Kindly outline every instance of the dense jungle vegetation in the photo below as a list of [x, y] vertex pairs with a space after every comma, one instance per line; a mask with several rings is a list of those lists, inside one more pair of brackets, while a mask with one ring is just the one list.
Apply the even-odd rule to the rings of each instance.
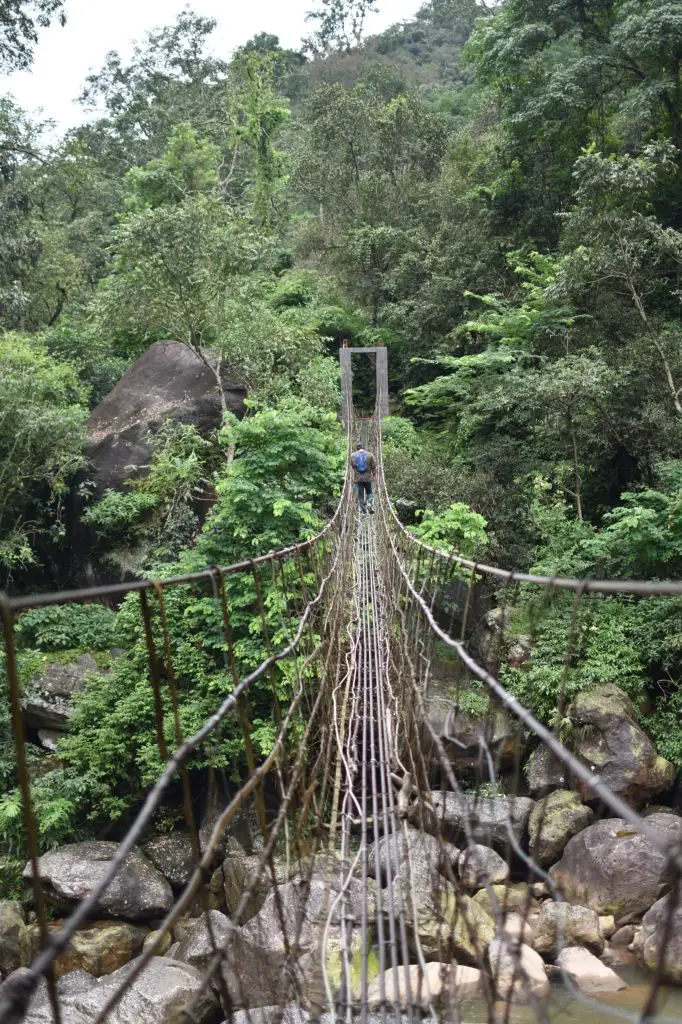
[[[393, 411], [385, 433], [389, 483], [405, 517], [427, 536], [508, 567], [577, 576], [682, 577], [682, 11], [677, 0], [428, 0], [413, 21], [363, 39], [362, 18], [372, 0], [314, 0], [313, 34], [299, 52], [285, 51], [264, 31], [228, 59], [210, 56], [212, 22], [188, 11], [141, 42], [129, 63], [114, 53], [84, 85], [82, 103], [105, 111], [55, 141], [8, 97], [0, 98], [0, 575], [13, 591], [63, 583], [52, 570], [78, 493], [82, 518], [102, 544], [124, 544], [145, 551], [135, 571], [162, 575], [240, 559], [299, 539], [321, 525], [339, 491], [345, 449], [337, 419], [339, 343], [388, 345]], [[96, 833], [132, 808], [159, 768], [138, 606], [125, 601], [118, 612], [98, 607], [31, 612], [18, 623], [22, 677], [29, 683], [45, 664], [93, 651], [109, 667], [111, 647], [125, 649], [108, 676], [90, 680], [55, 765], [41, 768], [34, 791], [45, 845]], [[89, 413], [148, 346], [165, 338], [215, 353], [248, 388], [248, 412], [210, 437], [169, 422], [157, 436], [150, 472], [127, 489], [95, 499], [89, 486], [85, 423]], [[633, 695], [663, 754], [682, 765], [682, 639], [679, 601], [604, 599], [600, 613], [577, 623], [575, 688], [612, 680]], [[205, 602], [179, 591], [168, 613], [191, 634], [178, 652], [184, 729], [197, 725], [227, 686], [219, 640]], [[555, 600], [539, 623], [531, 669], [508, 669], [508, 682], [548, 721], [564, 666], [571, 601]], [[61, 0], [13, 0], [0, 10], [0, 60], [6, 69], [29, 64], [37, 24], [61, 16]], [[10, 854], [22, 839], [8, 715], [0, 715], [0, 831]], [[241, 593], [237, 629], [243, 668], [261, 660], [264, 645], [252, 627], [254, 594]], [[239, 771], [243, 754], [228, 734], [192, 767]], [[255, 725], [262, 750], [272, 741], [267, 688], [263, 687]], [[209, 488], [216, 501], [203, 526], [195, 513], [195, 495]], [[516, 629], [526, 632], [533, 608], [521, 598]]]

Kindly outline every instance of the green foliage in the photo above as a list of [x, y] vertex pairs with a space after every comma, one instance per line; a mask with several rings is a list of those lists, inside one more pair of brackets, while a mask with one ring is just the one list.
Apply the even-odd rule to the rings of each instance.
[[48, 27], [55, 16], [63, 26], [65, 22], [64, 0], [5, 0], [0, 13], [0, 68], [5, 72], [26, 68], [31, 62], [33, 48], [38, 41], [38, 29]]
[[83, 520], [95, 529], [100, 539], [113, 542], [133, 543], [140, 538], [146, 516], [158, 503], [155, 495], [141, 492], [125, 493], [109, 489], [99, 501], [84, 512]]
[[56, 542], [63, 536], [63, 499], [76, 474], [85, 465], [83, 457], [84, 393], [71, 366], [53, 360], [39, 340], [21, 335], [7, 334], [0, 338], [0, 452], [2, 467], [0, 474], [0, 573], [6, 575], [37, 560], [35, 545], [38, 538]]
[[43, 651], [58, 651], [79, 649], [104, 651], [114, 646], [116, 641], [115, 612], [101, 605], [63, 605], [30, 610], [22, 615], [16, 626], [17, 643], [23, 648], [33, 648]]
[[198, 140], [191, 124], [183, 123], [175, 126], [168, 141], [167, 149], [162, 157], [153, 160], [143, 167], [134, 167], [128, 172], [127, 181], [129, 192], [128, 204], [132, 210], [141, 210], [180, 202], [189, 196], [212, 191], [220, 183], [218, 170], [220, 155], [219, 147], [206, 140]]
[[[240, 422], [229, 416], [223, 431], [223, 444], [235, 449], [235, 461], [219, 470], [216, 502], [193, 548], [185, 550], [177, 562], [156, 567], [159, 575], [174, 575], [242, 560], [297, 541], [321, 528], [322, 511], [340, 490], [345, 450], [337, 416], [289, 398], [277, 408], [255, 412]], [[70, 823], [91, 827], [124, 814], [156, 776], [161, 766], [155, 739], [153, 698], [148, 676], [146, 640], [136, 595], [128, 596], [117, 615], [117, 635], [128, 651], [126, 658], [116, 660], [107, 676], [92, 678], [76, 699], [77, 711], [70, 734], [59, 745], [63, 766], [52, 782], [72, 805]], [[186, 736], [195, 731], [233, 689], [232, 677], [224, 662], [225, 641], [219, 607], [205, 586], [168, 588], [165, 604], [175, 674], [179, 691], [181, 728]], [[228, 594], [239, 670], [242, 674], [258, 666], [269, 650], [262, 633], [253, 576], [247, 573], [228, 579]], [[193, 772], [209, 764], [235, 778], [247, 768], [238, 721], [230, 720], [190, 763]], [[268, 677], [250, 689], [250, 703], [257, 754], [268, 754], [274, 741], [272, 682]], [[283, 617], [284, 599], [267, 571], [261, 578], [270, 641], [277, 649], [287, 642], [290, 628]], [[285, 708], [295, 684], [292, 665], [283, 663], [273, 677], [280, 702]], [[298, 566], [294, 563], [284, 571], [289, 602], [300, 600], [301, 579]], [[173, 715], [164, 695], [166, 742], [175, 745]], [[163, 643], [157, 611], [153, 623], [159, 650]]]
[[318, 0], [321, 9], [309, 12], [305, 20], [316, 22], [318, 27], [314, 35], [304, 43], [307, 50], [318, 55], [325, 55], [335, 48], [349, 53], [354, 46], [359, 46], [362, 40], [364, 24], [367, 14], [376, 10], [376, 0]]
[[418, 513], [419, 523], [411, 528], [411, 532], [420, 540], [441, 550], [454, 551], [463, 557], [470, 558], [479, 555], [488, 542], [486, 530], [487, 522], [483, 517], [461, 502], [456, 502], [444, 511], [438, 514], [428, 509]]

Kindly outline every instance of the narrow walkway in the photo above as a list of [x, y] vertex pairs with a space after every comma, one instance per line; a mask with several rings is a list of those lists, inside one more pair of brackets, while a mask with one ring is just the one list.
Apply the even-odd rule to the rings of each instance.
[[[346, 785], [342, 806], [342, 857], [349, 881], [362, 886], [361, 919], [355, 918], [348, 887], [343, 907], [344, 937], [343, 981], [337, 1012], [341, 1019], [366, 1021], [371, 1008], [384, 1020], [419, 1020], [421, 1015], [413, 1010], [408, 978], [405, 1018], [399, 1013], [398, 966], [410, 962], [404, 900], [408, 880], [398, 852], [403, 849], [402, 825], [392, 779], [397, 760], [397, 737], [396, 706], [390, 681], [390, 636], [384, 616], [383, 585], [378, 547], [377, 516], [367, 515], [358, 517], [353, 587], [354, 623], [348, 727], [345, 747]], [[393, 969], [391, 990], [387, 991], [386, 972]]]

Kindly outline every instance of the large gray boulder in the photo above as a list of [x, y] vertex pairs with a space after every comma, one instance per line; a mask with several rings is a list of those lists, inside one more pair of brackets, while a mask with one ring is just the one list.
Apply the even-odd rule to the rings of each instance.
[[[642, 956], [647, 967], [653, 971], [657, 970], [661, 950], [664, 949], [663, 971], [665, 979], [676, 984], [682, 984], [682, 902], [673, 910], [671, 893], [656, 902], [645, 915], [642, 921]], [[667, 921], [672, 913], [672, 918], [669, 931], [666, 935]]]
[[549, 748], [545, 744], [541, 744], [533, 752], [528, 760], [526, 769], [528, 786], [531, 796], [535, 798], [546, 796], [554, 790], [564, 788], [569, 784], [570, 780], [569, 772], [563, 763], [559, 761]]
[[[67, 976], [79, 971], [96, 978], [112, 973], [139, 955], [148, 934], [148, 928], [125, 921], [108, 920], [90, 922], [76, 932], [64, 951], [55, 959], [54, 968], [56, 977]], [[36, 924], [29, 926], [33, 946], [32, 955], [37, 956], [40, 950], [40, 927]], [[50, 933], [59, 931], [64, 922], [58, 921], [47, 924]]]
[[492, 939], [489, 950], [489, 959], [493, 983], [499, 999], [513, 1003], [527, 1003], [537, 999], [543, 999], [549, 995], [549, 984], [542, 959], [533, 949], [505, 935]]
[[[212, 371], [186, 346], [178, 342], [156, 342], [128, 370], [113, 389], [92, 412], [88, 421], [87, 454], [93, 468], [93, 476], [100, 497], [107, 489], [122, 490], [127, 480], [146, 471], [152, 453], [151, 432], [167, 420], [194, 425], [203, 435], [221, 426], [222, 410], [216, 379]], [[245, 390], [224, 375], [223, 388], [228, 409], [240, 415], [244, 412]]]
[[505, 849], [509, 841], [510, 830], [518, 843], [523, 843], [533, 803], [529, 798], [509, 796], [490, 797], [450, 792], [436, 792], [433, 797], [433, 812], [427, 824], [429, 831], [437, 832], [439, 824], [445, 835], [454, 842], [466, 840], [466, 824], [467, 822], [474, 842]]
[[184, 937], [174, 955], [174, 959], [194, 967], [205, 972], [216, 952], [225, 948], [231, 929], [230, 921], [226, 916], [215, 910], [210, 910], [194, 921], [189, 926]]
[[21, 904], [13, 901], [0, 901], [0, 981], [19, 968], [28, 966], [31, 959], [31, 943]]
[[[107, 1019], [108, 1024], [184, 1024], [185, 1018], [183, 1012], [193, 999], [198, 999], [193, 1017], [200, 1024], [207, 1024], [217, 1019], [218, 1009], [217, 1002], [210, 988], [205, 983], [201, 972], [186, 964], [162, 957], [152, 957], [141, 976], [135, 980]], [[88, 1010], [94, 1019], [110, 997], [134, 970], [138, 961], [134, 961], [99, 982], [96, 988], [88, 990], [80, 999], [80, 1006]]]
[[557, 964], [566, 975], [584, 992], [590, 994], [605, 992], [616, 992], [626, 988], [626, 983], [611, 968], [600, 961], [587, 949], [583, 947], [570, 947], [562, 950], [558, 955]]
[[445, 757], [461, 772], [470, 773], [484, 765], [485, 750], [489, 749], [497, 765], [502, 768], [513, 765], [515, 759], [521, 755], [525, 741], [524, 734], [505, 709], [493, 706], [490, 714], [479, 716], [466, 712], [457, 705], [457, 690], [436, 683], [431, 685], [429, 693], [425, 700], [425, 718], [421, 727], [421, 748], [428, 763], [435, 772], [442, 771], [441, 756], [434, 735], [443, 747]]
[[392, 887], [392, 906], [385, 905], [398, 919], [402, 913], [406, 922], [408, 942], [413, 953], [420, 949], [428, 961], [454, 958], [474, 964], [480, 963], [494, 934], [494, 925], [490, 916], [467, 895], [461, 893], [443, 877], [434, 872], [431, 864], [415, 864], [410, 871], [407, 864], [403, 862]]
[[88, 677], [101, 671], [96, 662], [89, 654], [83, 654], [77, 661], [66, 663], [57, 663], [48, 665], [41, 675], [30, 680], [26, 685], [26, 694], [23, 704], [23, 717], [28, 726], [35, 729], [52, 731], [59, 733], [64, 731], [73, 712], [73, 695], [84, 688]]
[[550, 869], [550, 874], [567, 902], [589, 907], [599, 915], [613, 914], [617, 925], [637, 919], [654, 904], [671, 878], [666, 851], [682, 840], [682, 820], [670, 814], [656, 814], [646, 820], [647, 829], [655, 833], [657, 843], [650, 842], [638, 829], [625, 820], [617, 818], [605, 819], [585, 829], [568, 842], [561, 860]]
[[454, 875], [459, 854], [459, 848], [448, 842], [430, 834], [408, 827], [405, 835], [401, 830], [396, 838], [392, 833], [380, 837], [367, 850], [367, 867], [369, 875], [377, 879], [377, 861], [379, 873], [378, 877], [382, 884], [387, 883], [389, 864], [391, 869], [391, 877], [394, 877], [409, 855], [411, 863], [429, 863], [435, 872], [447, 875], [448, 864]]
[[[100, 841], [74, 844], [58, 848], [43, 855], [39, 860], [39, 870], [47, 900], [52, 905], [66, 910], [87, 897], [110, 869], [112, 860], [118, 848], [117, 843]], [[97, 902], [96, 914], [134, 920], [145, 920], [162, 916], [172, 907], [173, 895], [169, 882], [135, 847], [126, 857], [116, 876]], [[25, 879], [33, 877], [30, 862], [22, 872]]]
[[487, 884], [492, 885], [505, 883], [509, 877], [510, 869], [506, 861], [490, 847], [476, 844], [462, 852], [458, 860], [458, 870], [461, 882], [468, 889], [479, 889]]
[[[273, 888], [273, 871], [268, 863], [263, 866], [262, 857], [255, 855], [250, 856], [235, 853], [226, 857], [211, 879], [210, 888], [217, 907], [226, 909], [232, 919], [236, 921], [235, 915], [247, 893], [246, 901], [239, 915], [239, 924], [244, 924], [259, 912]], [[276, 884], [281, 884], [288, 881], [290, 872], [286, 865], [273, 861]]]
[[559, 858], [569, 839], [593, 823], [594, 813], [591, 808], [584, 805], [577, 794], [564, 790], [559, 790], [552, 793], [537, 803], [532, 810], [529, 821], [529, 853], [542, 866], [552, 864]]
[[[95, 989], [98, 983], [96, 979], [83, 970], [76, 970], [58, 979], [56, 983], [63, 1024], [91, 1024], [95, 1016], [86, 1009], [80, 1006], [80, 1000], [86, 993]], [[41, 979], [37, 989], [30, 1002], [28, 1013], [23, 1019], [25, 1024], [53, 1024], [54, 1019], [45, 980]], [[22, 982], [28, 981], [29, 971], [15, 971], [0, 988], [0, 1019], [4, 1020], [3, 1013], [3, 997], [9, 994], [10, 987], [15, 986], [21, 988]], [[26, 977], [22, 978], [23, 973]]]
[[302, 988], [306, 987], [324, 923], [328, 914], [332, 915], [332, 925], [337, 928], [340, 920], [339, 908], [333, 913], [334, 894], [323, 880], [314, 880], [309, 883], [299, 880], [283, 884], [270, 892], [258, 914], [229, 936], [226, 946], [226, 955], [221, 968], [225, 985], [235, 1008], [253, 1008], [271, 1006], [287, 998], [286, 980], [292, 981], [292, 998], [297, 984]]
[[[187, 965], [163, 957], [153, 957], [142, 973], [131, 985], [118, 1004], [107, 1017], [108, 1024], [184, 1024], [183, 1011], [193, 999], [198, 998], [193, 1017], [199, 1024], [212, 1024], [220, 1019], [217, 1002], [198, 971]], [[135, 960], [98, 982], [83, 971], [76, 971], [58, 980], [58, 986], [63, 1024], [92, 1024], [113, 994], [124, 984], [139, 961]], [[41, 982], [23, 1024], [52, 1024], [53, 1018], [45, 982]]]
[[533, 948], [545, 958], [554, 960], [561, 949], [567, 946], [583, 946], [599, 956], [603, 952], [605, 943], [600, 927], [599, 917], [594, 911], [586, 907], [548, 901], [541, 905], [534, 929]]
[[600, 776], [612, 791], [627, 801], [636, 805], [647, 800], [671, 786], [676, 774], [674, 765], [658, 755], [652, 742], [637, 724], [632, 703], [629, 697], [615, 685], [610, 684], [578, 694], [566, 712], [574, 727], [573, 749], [577, 756]]
[[181, 889], [185, 887], [191, 878], [195, 865], [195, 860], [190, 835], [184, 832], [174, 832], [168, 835], [156, 837], [144, 846], [143, 851], [146, 856], [151, 862], [165, 877], [174, 889]]

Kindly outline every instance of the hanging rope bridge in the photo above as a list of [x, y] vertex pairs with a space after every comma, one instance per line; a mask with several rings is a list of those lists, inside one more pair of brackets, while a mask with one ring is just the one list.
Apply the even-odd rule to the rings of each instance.
[[[665, 987], [682, 924], [678, 908], [682, 853], [682, 823], [670, 813], [642, 817], [592, 764], [570, 751], [560, 738], [577, 661], [578, 624], [599, 615], [605, 595], [630, 595], [631, 600], [682, 596], [682, 584], [556, 579], [506, 572], [421, 543], [402, 525], [389, 499], [383, 467], [379, 412], [370, 421], [350, 422], [349, 441], [361, 431], [378, 462], [373, 515], [358, 515], [349, 467], [337, 512], [321, 534], [293, 547], [234, 565], [173, 579], [147, 580], [69, 593], [0, 599], [7, 676], [28, 855], [27, 871], [39, 933], [39, 949], [30, 967], [15, 971], [0, 989], [0, 1023], [115, 1024], [326, 1022], [536, 1020], [682, 1020]], [[139, 602], [162, 770], [120, 843], [108, 844], [95, 877], [68, 917], [56, 925], [49, 919], [56, 892], [54, 854], [39, 853], [13, 627], [28, 608], [122, 599], [132, 593]], [[662, 909], [649, 929], [646, 981], [623, 991], [589, 992], [564, 952], [603, 951], [607, 915], [614, 918], [607, 933], [640, 922], [643, 909], [623, 901], [620, 909], [572, 912], [604, 881], [594, 874], [579, 888], [581, 863], [561, 870], [551, 798], [532, 801], [523, 767], [532, 749], [547, 777], [544, 792], [562, 790], [567, 808], [560, 816], [565, 841], [596, 818], [603, 823], [600, 844], [638, 843]], [[81, 930], [113, 912], [163, 800], [179, 784], [193, 866], [179, 888], [154, 914], [154, 929], [136, 959], [97, 980], [62, 968]], [[509, 692], [499, 677], [506, 643], [504, 625], [481, 612], [488, 596], [504, 611], [536, 591], [538, 619], [552, 602], [567, 601], [563, 696], [559, 696], [555, 730], [544, 725]], [[222, 660], [223, 700], [193, 736], [182, 734], [181, 696], [191, 684], [176, 667], [179, 642], [168, 598], [179, 591], [203, 596], [207, 629]], [[193, 761], [224, 736], [227, 725], [241, 733], [247, 770], [208, 827], [198, 828], [188, 769]], [[234, 633], [234, 601], [246, 586], [269, 656], [247, 672]], [[275, 738], [264, 756], [254, 738], [254, 693], [270, 691]], [[248, 853], [226, 838], [244, 818], [257, 824]], [[350, 379], [345, 376], [345, 409], [351, 410]], [[564, 827], [572, 814], [581, 825]]]

